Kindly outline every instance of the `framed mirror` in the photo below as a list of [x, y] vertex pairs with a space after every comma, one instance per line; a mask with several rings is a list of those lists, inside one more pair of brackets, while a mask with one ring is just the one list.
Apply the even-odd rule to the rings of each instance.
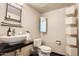
[[[8, 21], [15, 21], [15, 22], [18, 22], [21, 23], [21, 13], [22, 13], [22, 9], [21, 9], [22, 6], [19, 5], [15, 3], [14, 3], [15, 5], [13, 5], [12, 3], [9, 3], [9, 4], [8, 3], [6, 4], [6, 15], [5, 15], [5, 20], [8, 20]], [[17, 7], [16, 5], [18, 5]], [[19, 7], [18, 7], [19, 6]]]

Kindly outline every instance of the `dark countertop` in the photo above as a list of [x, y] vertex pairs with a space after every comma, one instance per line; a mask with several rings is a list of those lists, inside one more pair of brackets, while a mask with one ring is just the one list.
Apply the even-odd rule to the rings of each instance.
[[23, 43], [16, 44], [14, 45], [9, 45], [6, 43], [1, 43], [0, 46], [0, 53], [6, 53], [10, 52], [15, 51], [18, 49], [20, 49], [29, 45], [33, 44], [33, 42], [29, 42], [25, 44]]

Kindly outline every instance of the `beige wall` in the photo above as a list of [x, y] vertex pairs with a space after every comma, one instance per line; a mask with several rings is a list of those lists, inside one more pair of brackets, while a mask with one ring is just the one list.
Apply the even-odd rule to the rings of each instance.
[[[65, 32], [65, 16], [66, 18], [65, 13], [65, 8], [61, 8], [63, 9], [59, 9], [52, 11], [42, 14], [42, 15], [46, 17], [48, 22], [47, 27], [47, 33], [44, 33], [43, 35], [43, 39], [44, 43], [52, 48], [52, 51], [60, 54], [66, 55], [65, 47], [66, 45]], [[57, 45], [56, 42], [56, 40], [60, 40], [61, 41], [61, 45]]]
[[25, 5], [24, 4], [23, 9], [22, 16], [23, 14], [22, 18], [23, 22], [22, 20], [22, 25], [24, 26], [24, 30], [28, 30], [32, 33], [34, 38], [36, 38], [40, 36], [39, 29], [39, 21], [40, 13], [39, 13], [32, 8], [27, 5]]
[[[24, 26], [24, 28], [15, 28], [15, 27], [11, 27], [12, 30], [14, 28], [16, 32], [16, 33], [28, 31], [27, 30], [30, 31], [32, 33], [32, 36], [34, 40], [34, 38], [37, 38], [40, 37], [40, 34], [39, 34], [39, 17], [40, 17], [40, 13], [35, 10], [27, 5], [27, 4], [24, 4], [22, 9], [22, 20], [21, 21], [23, 22], [21, 24], [22, 24], [22, 26]], [[2, 4], [0, 3], [0, 25], [2, 21], [4, 21], [5, 13], [6, 12], [6, 5], [3, 3]], [[0, 35], [6, 35], [8, 29], [8, 27], [3, 27], [3, 26], [0, 26]], [[26, 50], [24, 54], [29, 54], [29, 50], [27, 50], [27, 48], [30, 49], [27, 47], [25, 48], [27, 51]], [[14, 23], [14, 22], [11, 22], [11, 23]], [[9, 20], [8, 22], [10, 22]], [[28, 53], [27, 52], [28, 51]], [[7, 21], [6, 21], [7, 22]], [[24, 48], [23, 48], [24, 49]]]

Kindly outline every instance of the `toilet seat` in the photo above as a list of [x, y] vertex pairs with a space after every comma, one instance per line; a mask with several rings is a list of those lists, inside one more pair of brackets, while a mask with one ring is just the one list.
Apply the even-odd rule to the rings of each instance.
[[45, 45], [39, 47], [41, 51], [47, 53], [51, 53], [51, 48], [47, 46], [43, 46]]

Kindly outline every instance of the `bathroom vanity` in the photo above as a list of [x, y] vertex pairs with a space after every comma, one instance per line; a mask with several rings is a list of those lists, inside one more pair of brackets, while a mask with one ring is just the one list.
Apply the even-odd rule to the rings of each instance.
[[16, 54], [16, 50], [19, 50], [21, 53], [21, 48], [23, 48], [32, 44], [34, 43], [32, 42], [28, 42], [26, 43], [20, 43], [13, 45], [9, 45], [6, 43], [1, 43], [0, 46], [0, 55], [2, 55], [6, 53], [8, 53], [14, 51], [15, 51], [15, 56]]

